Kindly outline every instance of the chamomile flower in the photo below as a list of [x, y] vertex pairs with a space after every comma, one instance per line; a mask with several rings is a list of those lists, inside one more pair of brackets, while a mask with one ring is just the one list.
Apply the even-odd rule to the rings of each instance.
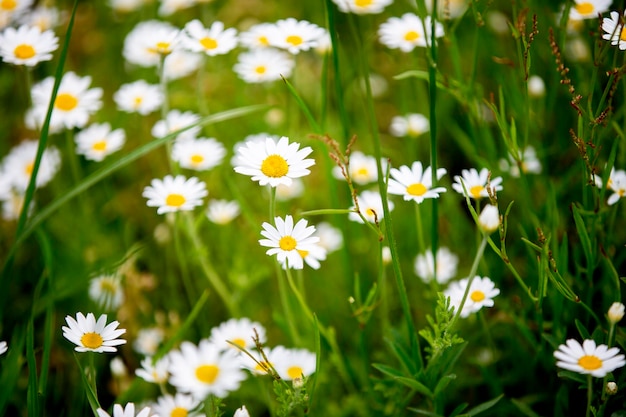
[[135, 339], [133, 343], [133, 349], [137, 352], [143, 355], [150, 356], [154, 355], [157, 351], [159, 346], [164, 338], [164, 332], [161, 328], [157, 327], [152, 327], [148, 328], [143, 328], [139, 330]]
[[[621, 18], [619, 13], [615, 11], [612, 11], [609, 18], [603, 18], [602, 23], [602, 30], [606, 33], [603, 33], [602, 38], [605, 40], [610, 41], [611, 45], [618, 46], [620, 50], [626, 50], [626, 42], [625, 37], [626, 33], [624, 30], [624, 25]], [[623, 15], [626, 16], [626, 11]]]
[[417, 255], [414, 265], [415, 272], [417, 276], [427, 283], [431, 281], [435, 274], [435, 265], [436, 267], [436, 279], [439, 284], [445, 284], [456, 275], [459, 258], [446, 247], [438, 247], [436, 254], [436, 266], [433, 257], [432, 250], [428, 249], [425, 253]]
[[[10, 184], [14, 190], [21, 194], [25, 191], [27, 187], [33, 172], [35, 159], [38, 147], [38, 140], [25, 140], [18, 145], [11, 149], [8, 155], [2, 160], [2, 174], [7, 176]], [[38, 170], [36, 182], [36, 187], [42, 187], [49, 183], [54, 177], [60, 168], [61, 160], [60, 153], [56, 147], [48, 146], [44, 152]]]
[[139, 80], [134, 82], [122, 85], [114, 94], [113, 97], [118, 109], [128, 113], [138, 113], [142, 115], [147, 115], [161, 108], [163, 100], [163, 95], [159, 85], [150, 84], [143, 80]]
[[181, 344], [180, 349], [169, 353], [171, 363], [169, 370], [171, 375], [168, 383], [176, 388], [178, 392], [188, 393], [198, 400], [203, 400], [207, 395], [211, 394], [219, 398], [226, 397], [228, 393], [238, 389], [242, 381], [247, 377], [241, 369], [237, 353], [232, 350], [222, 351], [214, 344], [203, 338], [197, 346], [187, 341]]
[[261, 23], [250, 27], [247, 31], [239, 33], [239, 41], [241, 45], [249, 49], [265, 48], [270, 46], [269, 40], [271, 35], [276, 29], [276, 25], [272, 23]]
[[[363, 191], [357, 198], [359, 208], [360, 212], [367, 221], [372, 223], [379, 222], [383, 219], [384, 215], [381, 194], [376, 191]], [[363, 224], [363, 221], [359, 215], [355, 212], [351, 212], [349, 215], [349, 219]], [[394, 207], [394, 202], [388, 201], [389, 210], [392, 211]], [[356, 209], [356, 206], [351, 206], [352, 210]]]
[[168, 356], [164, 356], [155, 362], [152, 357], [146, 357], [141, 362], [141, 368], [137, 368], [134, 373], [139, 377], [150, 383], [161, 384], [167, 382], [170, 375], [169, 373], [170, 361]]
[[414, 113], [403, 116], [395, 116], [392, 118], [389, 130], [392, 135], [396, 137], [402, 137], [406, 136], [411, 137], [417, 137], [429, 131], [430, 127], [428, 118], [421, 114]]
[[229, 223], [237, 217], [240, 213], [240, 207], [237, 201], [217, 200], [214, 199], [209, 201], [206, 213], [208, 220], [216, 224], [224, 225]]
[[182, 50], [175, 50], [165, 58], [164, 71], [164, 76], [167, 81], [176, 80], [187, 76], [198, 70], [202, 63], [202, 58], [199, 54]]
[[125, 132], [121, 128], [112, 130], [110, 123], [104, 123], [100, 124], [93, 124], [75, 135], [76, 149], [76, 154], [84, 155], [87, 160], [100, 162], [107, 156], [121, 149], [125, 142]]
[[122, 303], [124, 295], [120, 277], [115, 275], [100, 275], [90, 280], [89, 293], [90, 298], [106, 310], [113, 310], [118, 308]]
[[315, 230], [315, 226], [308, 226], [308, 222], [304, 219], [299, 220], [294, 226], [292, 215], [287, 215], [284, 219], [277, 217], [274, 218], [275, 226], [268, 223], [264, 222], [262, 226], [264, 230], [260, 234], [266, 238], [258, 240], [261, 246], [270, 247], [265, 253], [270, 256], [277, 255], [277, 259], [280, 264], [287, 264], [288, 268], [299, 269], [303, 269], [303, 258], [300, 252], [311, 250], [314, 245], [319, 241], [318, 237], [313, 236]]
[[6, 341], [0, 341], [0, 355], [1, 355], [7, 352], [8, 348], [8, 345]]
[[195, 177], [187, 178], [182, 175], [173, 176], [167, 175], [162, 180], [158, 179], [153, 179], [150, 186], [145, 187], [142, 196], [148, 199], [147, 206], [152, 207], [158, 207], [157, 214], [161, 214], [180, 211], [190, 211], [203, 203], [202, 199], [208, 195], [206, 188], [206, 184]]
[[285, 355], [280, 360], [273, 364], [280, 377], [285, 380], [293, 380], [297, 378], [308, 377], [314, 373], [316, 369], [316, 355], [313, 353], [305, 349], [285, 349]]
[[260, 133], [250, 134], [246, 136], [243, 140], [236, 143], [233, 146], [234, 155], [231, 159], [231, 164], [233, 167], [244, 163], [245, 159], [240, 159], [239, 154], [241, 150], [246, 148], [249, 144], [253, 143], [259, 145], [264, 144], [268, 137], [276, 143], [280, 140], [280, 136], [262, 132]]
[[557, 360], [556, 367], [583, 374], [589, 374], [597, 378], [603, 378], [609, 373], [626, 365], [626, 361], [624, 356], [617, 347], [610, 348], [605, 344], [596, 345], [596, 341], [589, 339], [583, 340], [582, 346], [576, 339], [568, 339], [565, 344], [561, 344], [553, 354]]
[[58, 40], [53, 31], [49, 30], [43, 31], [37, 26], [29, 26], [23, 25], [16, 29], [10, 27], [5, 29], [0, 35], [0, 56], [5, 62], [17, 65], [23, 65], [31, 67], [43, 61], [47, 61], [52, 59], [52, 54], [58, 47]]
[[200, 402], [189, 395], [188, 395], [178, 393], [174, 396], [167, 394], [157, 398], [157, 403], [153, 405], [153, 410], [158, 416], [165, 417], [198, 417], [205, 416], [198, 411], [194, 411], [200, 404]]
[[[428, 198], [438, 198], [440, 193], [446, 192], [445, 187], [438, 187], [432, 188], [432, 180], [431, 167], [423, 168], [421, 162], [417, 161], [412, 164], [411, 169], [407, 166], [402, 166], [397, 169], [393, 167], [390, 171], [391, 177], [388, 184], [388, 194], [402, 195], [405, 201], [414, 201], [419, 204]], [[441, 179], [446, 172], [445, 168], [437, 168], [437, 180]]]
[[248, 83], [262, 83], [275, 81], [281, 79], [281, 77], [287, 78], [291, 76], [295, 63], [292, 57], [284, 52], [269, 48], [257, 49], [242, 53], [238, 57], [238, 62], [234, 65], [233, 69], [241, 79]]
[[244, 404], [243, 406], [237, 409], [234, 414], [233, 417], [250, 417], [250, 414]]
[[[399, 49], [404, 52], [410, 52], [416, 47], [427, 47], [431, 41], [431, 35], [432, 27], [430, 16], [423, 21], [416, 15], [412, 13], [407, 13], [400, 17], [391, 17], [385, 22], [381, 24], [378, 30], [379, 39], [382, 44], [392, 49]], [[435, 37], [439, 38], [444, 36], [444, 28], [439, 22], [435, 22]]]
[[198, 171], [204, 171], [209, 170], [219, 165], [226, 154], [226, 150], [220, 142], [213, 138], [198, 138], [179, 141], [175, 142], [172, 148], [172, 158], [175, 162], [179, 163], [181, 167]]
[[609, 10], [609, 8], [612, 4], [612, 0], [574, 0], [574, 3], [570, 9], [569, 14], [569, 20], [579, 20], [597, 18], [599, 14], [601, 14]]
[[[363, 185], [378, 181], [378, 177], [376, 161], [375, 157], [366, 155], [359, 151], [354, 151], [349, 155], [348, 171], [351, 181], [359, 185]], [[334, 177], [338, 179], [345, 179], [343, 171], [339, 166], [334, 166], [332, 172]], [[386, 164], [382, 163], [383, 171], [386, 169]]]
[[[484, 197], [489, 197], [487, 189], [487, 183], [489, 179], [489, 169], [484, 168], [479, 172], [474, 168], [462, 170], [462, 176], [455, 176], [454, 178], [455, 182], [451, 185], [457, 192], [463, 195], [469, 195], [470, 198], [477, 199]], [[501, 191], [502, 189], [501, 183], [503, 178], [497, 177], [490, 180], [490, 188], [494, 191]]]
[[325, 35], [325, 30], [317, 25], [305, 20], [297, 20], [294, 18], [281, 19], [275, 23], [275, 29], [269, 33], [269, 42], [271, 46], [286, 50], [290, 53], [295, 55], [302, 51], [306, 51], [317, 46], [320, 38]]
[[195, 0], [160, 0], [160, 5], [158, 11], [159, 16], [170, 16], [178, 11], [186, 9], [191, 7], [195, 5]]
[[265, 143], [246, 142], [244, 147], [237, 148], [237, 164], [234, 168], [235, 172], [245, 175], [251, 176], [253, 181], [258, 181], [261, 186], [269, 184], [272, 188], [281, 184], [290, 185], [294, 179], [305, 176], [310, 173], [309, 167], [315, 164], [314, 159], [305, 159], [313, 150], [309, 147], [300, 148], [300, 144], [296, 142], [289, 142], [288, 138], [284, 136], [276, 142], [271, 138], [266, 138]]
[[500, 224], [500, 214], [498, 209], [495, 205], [487, 204], [483, 209], [480, 214], [478, 218], [478, 223], [480, 227], [485, 233], [489, 234], [497, 230]]
[[610, 176], [609, 180], [607, 184], [607, 188], [614, 192], [608, 197], [607, 204], [609, 205], [613, 205], [617, 203], [620, 199], [626, 195], [626, 171], [622, 170], [612, 170]]
[[362, 14], [377, 14], [382, 12], [386, 6], [390, 5], [394, 0], [332, 0], [338, 7], [341, 12], [349, 13]]
[[[169, 134], [197, 123], [200, 119], [199, 115], [190, 111], [182, 112], [175, 109], [168, 112], [165, 120], [159, 120], [153, 127], [151, 131], [152, 135], [156, 138], [164, 137]], [[179, 133], [176, 137], [176, 141], [191, 139], [195, 138], [202, 128], [197, 125]]]
[[[463, 319], [469, 316], [469, 315], [478, 311], [484, 307], [492, 307], [494, 304], [493, 298], [499, 294], [500, 290], [496, 288], [494, 283], [487, 277], [475, 276], [471, 282], [468, 294], [460, 314]], [[455, 307], [455, 311], [459, 308], [469, 282], [469, 278], [465, 278], [459, 281], [452, 282], [448, 288], [444, 291], [444, 295], [450, 298], [450, 304]]]
[[[306, 264], [310, 267], [317, 270], [321, 267], [320, 261], [326, 260], [327, 251], [321, 245], [317, 244], [312, 244], [308, 250], [300, 250], [298, 251], [300, 255], [303, 259]], [[283, 269], [287, 268], [287, 263], [282, 263], [281, 265]]]
[[316, 225], [316, 229], [315, 236], [319, 237], [318, 245], [325, 249], [329, 253], [334, 252], [340, 249], [343, 245], [343, 235], [339, 229], [326, 222], [322, 222]]
[[20, 23], [32, 26], [37, 26], [42, 32], [59, 26], [62, 22], [62, 18], [63, 16], [57, 7], [47, 7], [40, 4], [19, 19]]
[[139, 22], [128, 34], [125, 39], [122, 53], [127, 62], [144, 67], [156, 67], [160, 62], [162, 57], [170, 54], [178, 47], [180, 30], [168, 23], [154, 20]]
[[135, 406], [133, 402], [127, 403], [125, 407], [123, 407], [119, 404], [115, 404], [113, 408], [113, 414], [109, 415], [106, 411], [100, 408], [96, 410], [99, 417], [149, 417], [153, 411], [149, 407], [145, 407], [140, 410], [135, 415]]
[[[23, 192], [16, 192], [12, 190], [8, 195], [3, 195], [0, 199], [2, 202], [2, 219], [9, 221], [13, 221], [18, 220], [19, 217], [24, 204], [24, 199], [25, 197]], [[28, 212], [28, 216], [32, 213], [34, 206], [34, 202], [32, 200]]]
[[209, 338], [209, 342], [215, 345], [219, 350], [232, 350], [241, 352], [236, 348], [227, 342], [233, 343], [238, 346], [247, 350], [255, 348], [255, 344], [253, 339], [257, 334], [260, 343], [266, 343], [266, 330], [261, 324], [244, 317], [239, 319], [233, 318], [221, 323], [219, 326], [212, 328], [211, 333]]
[[214, 21], [209, 28], [205, 28], [199, 20], [195, 19], [187, 23], [184, 28], [184, 35], [181, 41], [183, 48], [193, 52], [202, 52], [209, 56], [213, 56], [226, 54], [237, 46], [237, 31], [233, 28], [224, 29], [224, 24], [219, 21]]
[[119, 322], [113, 321], [107, 325], [107, 315], [103, 314], [96, 320], [93, 313], [88, 313], [86, 318], [82, 313], [78, 312], [75, 320], [72, 316], [66, 316], [66, 321], [69, 327], [63, 326], [62, 328], [64, 337], [76, 345], [75, 351], [82, 352], [90, 351], [99, 353], [108, 352], [117, 352], [116, 346], [127, 343], [125, 339], [118, 339], [118, 337], [125, 333], [126, 329], [117, 329]]
[[528, 146], [522, 151], [520, 151], [518, 160], [521, 161], [518, 163], [514, 157], [510, 154], [508, 160], [502, 158], [499, 162], [499, 166], [501, 170], [509, 172], [513, 177], [520, 177], [520, 165], [521, 167], [521, 171], [525, 174], [539, 174], [542, 169], [541, 163], [536, 154], [534, 147]]
[[34, 0], [0, 0], [0, 28], [8, 26], [11, 22], [16, 20], [22, 16], [32, 5]]

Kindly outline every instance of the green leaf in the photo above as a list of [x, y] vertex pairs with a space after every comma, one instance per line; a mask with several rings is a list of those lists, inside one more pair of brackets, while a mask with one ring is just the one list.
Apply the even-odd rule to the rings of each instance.
[[395, 377], [394, 379], [399, 382], [424, 395], [433, 400], [434, 395], [430, 389], [420, 382], [413, 378], [401, 377]]
[[471, 409], [466, 413], [459, 416], [459, 417], [463, 416], [472, 417], [490, 409], [491, 408], [503, 398], [504, 394], [502, 394], [497, 397], [493, 399], [483, 403]]
[[571, 206], [577, 232], [580, 239], [581, 245], [587, 261], [587, 267], [592, 267], [594, 258], [593, 251], [593, 246], [581, 214], [580, 209], [575, 203]]
[[510, 399], [510, 401], [524, 416], [531, 417], [541, 417], [541, 416], [533, 411], [530, 406], [526, 404], [526, 403], [516, 399]]
[[443, 417], [442, 415], [426, 410], [419, 409], [413, 408], [409, 408], [407, 409], [415, 413], [432, 417]]
[[434, 396], [437, 397], [450, 383], [451, 382], [457, 378], [456, 374], [449, 374], [444, 376], [443, 376], [439, 381], [435, 387], [434, 392]]
[[463, 403], [459, 405], [450, 413], [449, 417], [455, 417], [461, 413], [461, 412], [467, 408], [469, 404], [467, 403]]
[[585, 326], [577, 319], [575, 319], [575, 325], [580, 334], [583, 339], [590, 339], [591, 337]]
[[372, 364], [373, 367], [388, 376], [393, 377], [391, 378], [396, 378], [406, 376], [401, 372], [392, 367], [382, 364], [378, 364], [374, 363], [376, 364]]

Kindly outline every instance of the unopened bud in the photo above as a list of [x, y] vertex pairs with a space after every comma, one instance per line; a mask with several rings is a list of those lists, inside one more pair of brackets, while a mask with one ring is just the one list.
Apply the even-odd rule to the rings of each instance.
[[613, 395], [617, 393], [618, 389], [618, 387], [616, 383], [611, 381], [612, 382], [607, 382], [605, 389], [606, 393], [610, 395]]
[[488, 203], [484, 208], [479, 216], [479, 224], [481, 228], [485, 233], [489, 234], [495, 231], [499, 227], [500, 223], [500, 215], [497, 207]]
[[303, 378], [299, 377], [297, 377], [292, 380], [292, 382], [293, 388], [297, 390], [302, 388], [304, 385], [304, 383]]
[[611, 306], [608, 311], [608, 317], [609, 321], [613, 324], [615, 324], [620, 321], [623, 317], [625, 313], [625, 305], [619, 302], [614, 302]]
[[388, 246], [384, 246], [382, 249], [382, 260], [383, 264], [388, 265], [390, 262], [391, 264], [392, 258], [390, 249]]

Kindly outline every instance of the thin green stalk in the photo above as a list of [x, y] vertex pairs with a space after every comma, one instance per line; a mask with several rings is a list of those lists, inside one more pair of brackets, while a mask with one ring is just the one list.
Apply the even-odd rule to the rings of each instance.
[[[438, 181], [437, 174], [437, 134], [438, 130], [437, 121], [437, 82], [436, 78], [437, 74], [437, 46], [436, 37], [437, 9], [438, 7], [437, 0], [433, 0], [432, 8], [431, 25], [430, 54], [428, 73], [429, 77], [429, 108], [430, 128], [429, 132], [430, 142], [430, 160], [432, 179], [432, 187], [436, 187]], [[433, 259], [436, 259], [436, 254], [438, 246], [438, 199], [431, 199], [432, 210], [431, 227], [431, 248]], [[434, 262], [433, 271], [436, 278], [436, 262]]]
[[278, 261], [274, 261], [277, 279], [279, 296], [288, 329], [292, 342], [296, 345], [301, 345], [301, 337], [298, 331], [298, 327], [295, 322], [295, 316], [292, 309], [290, 299], [288, 295], [281, 267]]
[[[174, 239], [174, 246], [176, 255], [176, 259], [179, 267], [182, 280], [185, 291], [189, 304], [189, 308], [193, 308], [197, 292], [190, 280], [189, 269], [187, 263], [187, 254], [183, 252], [181, 241], [181, 231], [183, 224], [183, 220], [180, 215], [184, 213], [175, 213], [175, 220], [173, 225]], [[192, 225], [188, 227], [194, 227]]]
[[587, 378], [587, 401], [586, 412], [585, 417], [590, 417], [591, 415], [593, 392], [592, 375], [589, 374]]
[[[415, 204], [415, 211], [416, 227], [417, 233], [418, 253], [423, 253], [426, 249], [424, 241], [422, 221], [421, 213], [420, 209], [421, 205], [419, 204]], [[436, 259], [436, 253], [433, 253], [434, 259]]]
[[479, 246], [475, 257], [468, 275], [468, 281], [463, 297], [459, 306], [450, 324], [450, 329], [453, 329], [455, 324], [459, 318], [464, 306], [468, 296], [471, 285], [476, 275], [477, 270], [487, 244], [488, 239], [488, 235], [483, 235], [483, 238]]

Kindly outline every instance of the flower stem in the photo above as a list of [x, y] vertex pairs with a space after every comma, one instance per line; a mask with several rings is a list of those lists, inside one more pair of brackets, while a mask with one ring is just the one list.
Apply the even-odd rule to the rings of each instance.
[[475, 277], [480, 261], [481, 260], [488, 241], [488, 236], [484, 233], [482, 240], [479, 246], [471, 268], [469, 275], [468, 281], [463, 297], [459, 306], [450, 324], [451, 330], [460, 316], [468, 296], [471, 285]]

